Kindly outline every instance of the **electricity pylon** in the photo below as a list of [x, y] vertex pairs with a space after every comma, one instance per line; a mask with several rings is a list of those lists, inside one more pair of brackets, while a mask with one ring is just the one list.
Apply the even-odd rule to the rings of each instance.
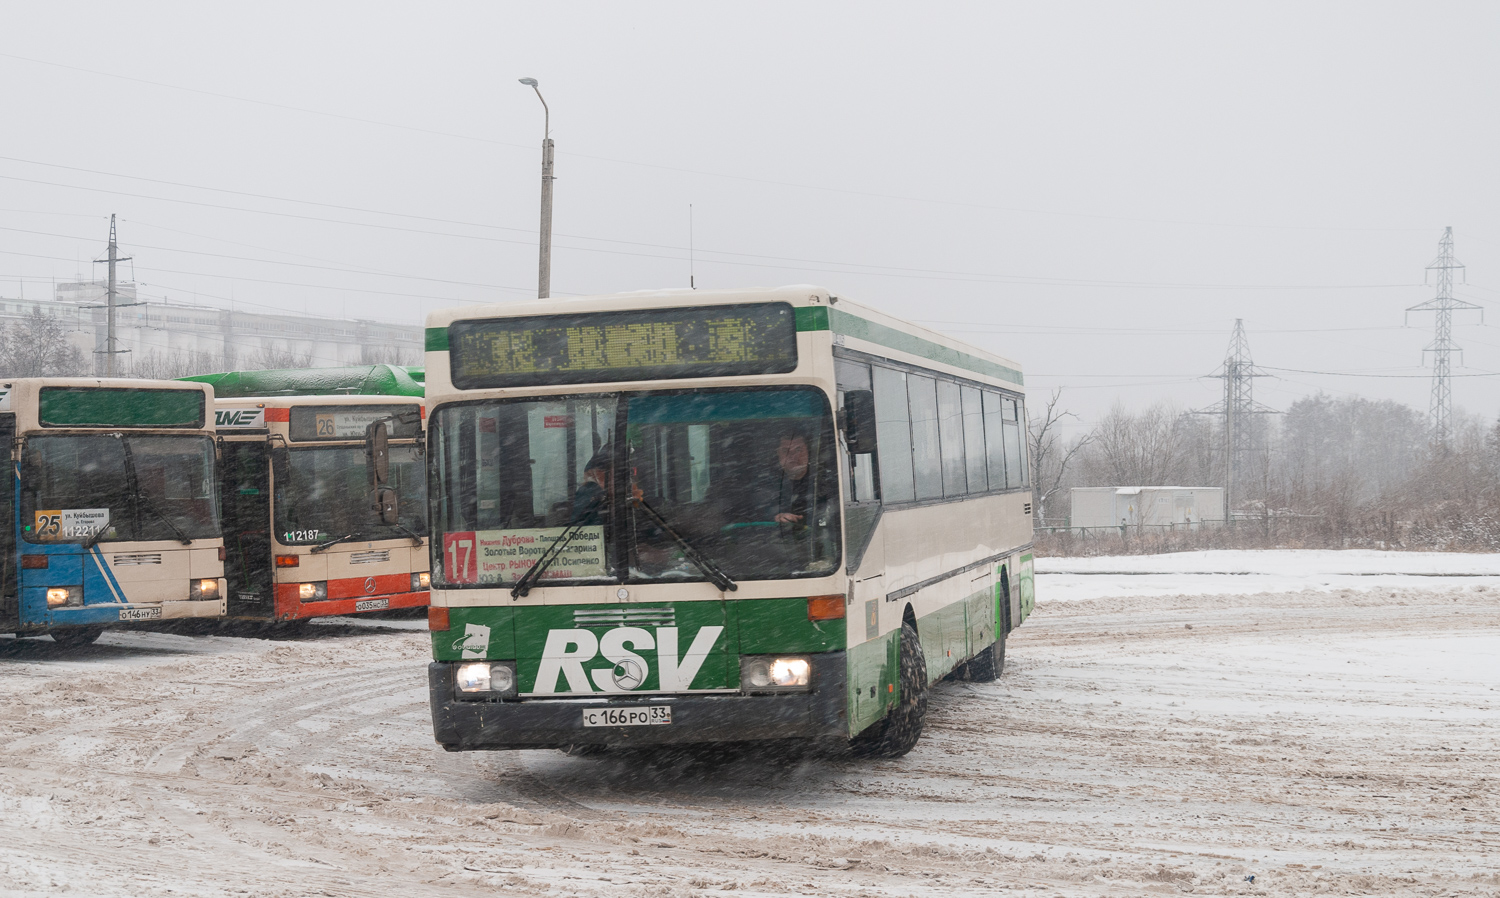
[[1452, 312], [1456, 310], [1480, 310], [1482, 319], [1482, 307], [1452, 296], [1453, 271], [1465, 268], [1454, 258], [1452, 226], [1446, 228], [1440, 243], [1440, 254], [1426, 269], [1437, 272], [1436, 296], [1432, 299], [1408, 308], [1407, 313], [1414, 311], [1435, 311], [1435, 339], [1423, 350], [1424, 356], [1430, 351], [1433, 355], [1433, 378], [1430, 405], [1431, 438], [1434, 445], [1446, 449], [1451, 435], [1451, 378], [1450, 353], [1463, 351], [1451, 338]]
[[1222, 416], [1225, 465], [1224, 480], [1226, 521], [1231, 520], [1235, 502], [1241, 499], [1242, 477], [1250, 469], [1253, 455], [1257, 449], [1256, 429], [1251, 426], [1252, 416], [1264, 414], [1276, 414], [1275, 410], [1255, 402], [1253, 398], [1253, 378], [1269, 376], [1254, 366], [1242, 320], [1236, 319], [1225, 360], [1218, 372], [1209, 376], [1223, 380], [1223, 397], [1217, 404], [1196, 413]]

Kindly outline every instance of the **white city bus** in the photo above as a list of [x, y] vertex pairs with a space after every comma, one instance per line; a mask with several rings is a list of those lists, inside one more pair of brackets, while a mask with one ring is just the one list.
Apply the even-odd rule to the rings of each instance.
[[104, 628], [130, 622], [223, 616], [225, 609], [224, 550], [217, 517], [211, 387], [170, 381], [79, 378], [23, 378], [0, 383], [0, 449], [12, 474], [12, 497], [0, 506], [0, 628], [25, 636], [48, 633], [61, 644], [80, 645], [94, 641]]
[[[300, 395], [292, 396], [242, 396], [216, 399], [216, 424], [221, 438], [223, 510], [229, 577], [228, 617], [279, 622], [426, 606], [428, 585], [425, 479], [421, 452], [422, 398], [398, 395]], [[387, 521], [372, 512], [364, 445], [367, 427], [376, 420], [388, 422], [390, 472], [404, 500]]]
[[1032, 539], [1021, 372], [1015, 363], [812, 287], [765, 290], [646, 292], [438, 311], [428, 318], [426, 367], [432, 562], [430, 696], [436, 738], [448, 751], [552, 747], [585, 753], [612, 747], [780, 739], [850, 742], [868, 754], [898, 756], [919, 737], [929, 684], [947, 675], [992, 680], [1003, 667], [1005, 636], [1032, 610]]

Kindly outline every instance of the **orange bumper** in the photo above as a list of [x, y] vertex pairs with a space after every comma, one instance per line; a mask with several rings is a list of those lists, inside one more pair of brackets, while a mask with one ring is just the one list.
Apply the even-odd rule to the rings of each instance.
[[299, 596], [299, 583], [275, 584], [276, 620], [291, 620], [327, 616], [343, 616], [390, 609], [424, 607], [429, 604], [429, 591], [411, 591], [411, 573], [403, 573], [376, 577], [330, 580], [327, 584], [328, 599], [303, 602]]

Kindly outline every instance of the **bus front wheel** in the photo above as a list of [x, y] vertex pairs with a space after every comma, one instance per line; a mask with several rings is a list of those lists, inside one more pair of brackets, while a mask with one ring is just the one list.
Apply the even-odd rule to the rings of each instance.
[[853, 739], [851, 745], [857, 754], [868, 757], [898, 758], [909, 752], [917, 743], [921, 735], [928, 698], [928, 687], [925, 657], [915, 629], [909, 622], [902, 626], [900, 638], [899, 665], [900, 700], [879, 722]]
[[48, 633], [57, 644], [67, 647], [81, 647], [89, 645], [96, 641], [103, 632], [103, 627], [71, 627], [63, 630], [52, 630]]

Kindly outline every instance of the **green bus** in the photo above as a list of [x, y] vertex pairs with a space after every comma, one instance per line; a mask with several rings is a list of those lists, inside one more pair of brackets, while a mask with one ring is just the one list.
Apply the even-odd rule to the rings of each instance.
[[428, 316], [425, 361], [432, 572], [430, 698], [436, 740], [448, 751], [557, 748], [582, 755], [607, 749], [779, 739], [847, 743], [865, 755], [898, 757], [919, 739], [930, 684], [948, 676], [990, 681], [1002, 672], [1006, 636], [1032, 610], [1032, 531], [1022, 373], [1015, 363], [812, 287], [713, 292], [673, 290], [438, 311]]

